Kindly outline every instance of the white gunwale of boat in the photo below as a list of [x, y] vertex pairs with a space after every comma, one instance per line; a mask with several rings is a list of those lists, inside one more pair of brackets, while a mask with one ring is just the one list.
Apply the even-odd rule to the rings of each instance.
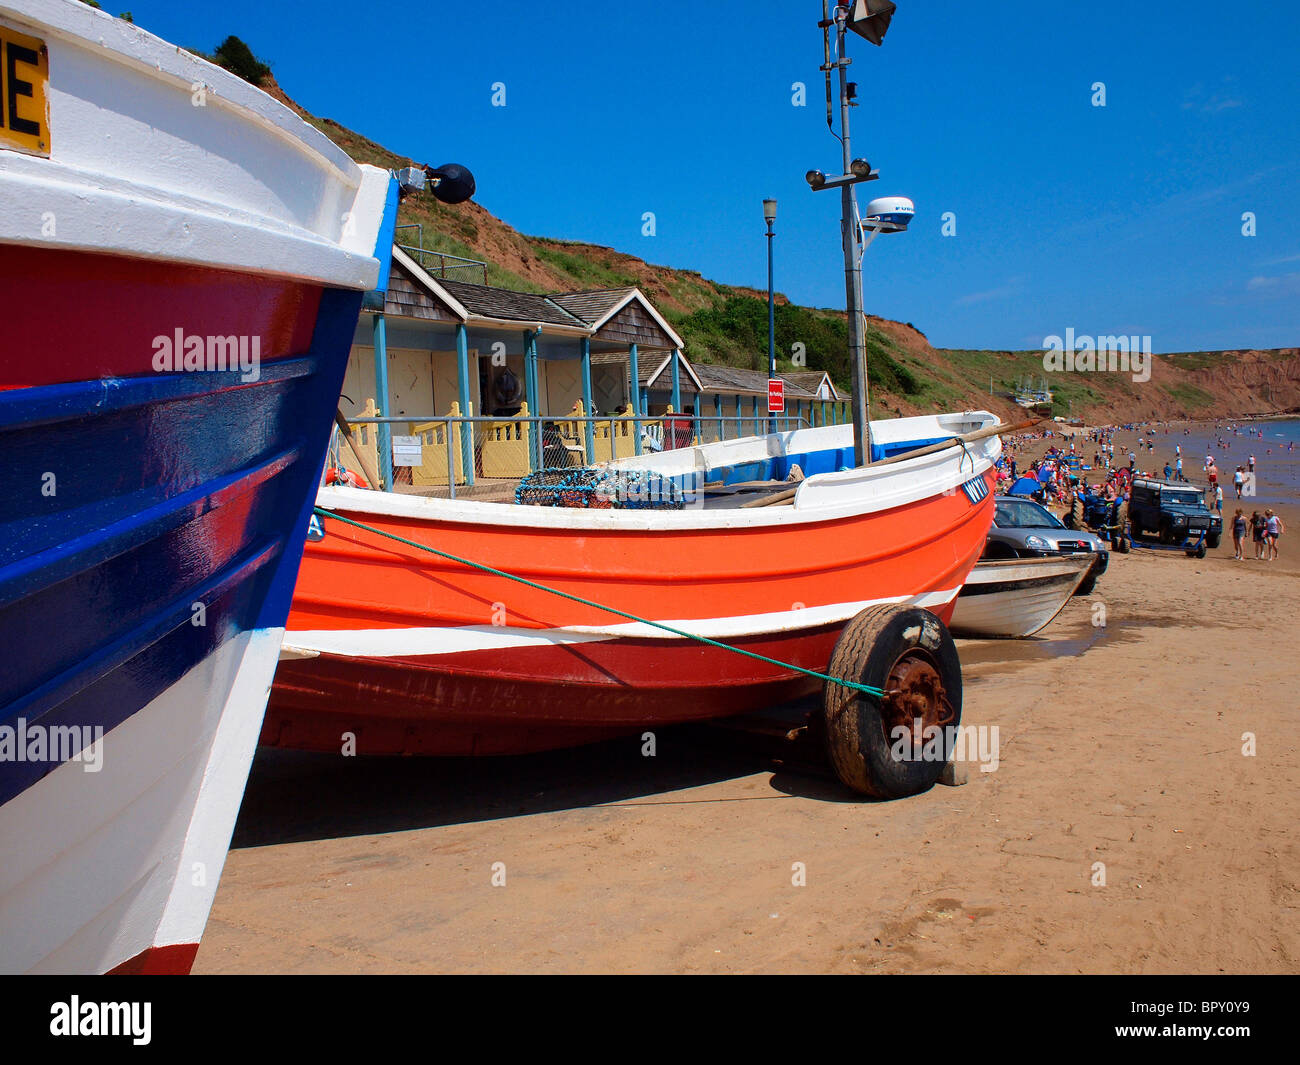
[[1081, 554], [1027, 559], [992, 560], [978, 562], [966, 582], [966, 587], [994, 584], [1009, 581], [1024, 581], [1024, 587], [982, 595], [958, 595], [949, 630], [966, 638], [1024, 638], [1042, 630], [1062, 611], [1086, 576], [1095, 560], [1091, 554]]
[[365, 291], [375, 287], [379, 270], [375, 249], [391, 176], [384, 169], [356, 164], [324, 135], [267, 94], [230, 73], [135, 26], [75, 0], [0, 0], [0, 23], [45, 42], [49, 52], [48, 110], [51, 149], [48, 158], [0, 149], [0, 242], [126, 255], [293, 278]]
[[[961, 485], [988, 472], [1000, 455], [1000, 439], [995, 435], [962, 447], [953, 447], [882, 466], [813, 475], [800, 483], [792, 505], [722, 510], [689, 507], [681, 511], [555, 508], [473, 500], [432, 498], [329, 486], [318, 491], [317, 506], [346, 514], [396, 517], [426, 522], [490, 525], [516, 529], [635, 530], [666, 532], [681, 530], [722, 530], [798, 525], [883, 512], [960, 490]], [[852, 425], [834, 425], [664, 452], [626, 468], [659, 472], [666, 476], [759, 460], [773, 454], [798, 454], [852, 446]], [[898, 439], [921, 439], [953, 435], [997, 423], [996, 415], [980, 411], [956, 415], [926, 416], [873, 423], [873, 432], [884, 427]]]

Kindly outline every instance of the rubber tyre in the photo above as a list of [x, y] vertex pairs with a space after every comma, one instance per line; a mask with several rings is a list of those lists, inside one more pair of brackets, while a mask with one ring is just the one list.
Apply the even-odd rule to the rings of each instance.
[[1204, 545], [1210, 549], [1216, 549], [1220, 547], [1221, 541], [1221, 534], [1217, 535], [1212, 534], [1207, 536]]
[[1094, 573], [1086, 577], [1073, 594], [1076, 596], [1086, 596], [1092, 593], [1095, 587], [1097, 581], [1097, 577]]
[[925, 792], [936, 783], [950, 757], [954, 733], [946, 726], [960, 726], [962, 691], [961, 668], [955, 644], [944, 623], [933, 613], [918, 607], [882, 605], [864, 609], [847, 624], [832, 654], [828, 674], [883, 689], [895, 663], [910, 653], [931, 661], [938, 674], [953, 714], [943, 720], [942, 757], [936, 758], [896, 759], [891, 751], [896, 742], [888, 733], [886, 712], [881, 699], [832, 683], [823, 686], [823, 706], [827, 755], [837, 775], [846, 786], [859, 793], [881, 799], [903, 798]]
[[1188, 554], [1191, 555], [1197, 559], [1202, 559], [1206, 557], [1207, 552], [1206, 543], [1202, 543], [1193, 549], [1189, 549]]

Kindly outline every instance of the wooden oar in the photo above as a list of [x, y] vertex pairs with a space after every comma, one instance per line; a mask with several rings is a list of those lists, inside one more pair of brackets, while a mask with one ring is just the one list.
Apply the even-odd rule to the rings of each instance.
[[354, 439], [350, 425], [340, 409], [336, 408], [336, 423], [359, 462], [366, 477], [372, 487], [376, 489], [382, 489], [380, 478], [370, 465], [368, 457]]
[[[1040, 424], [1040, 419], [1035, 419], [1012, 425], [995, 425], [958, 436], [868, 464], [864, 468], [876, 468], [926, 455], [955, 446], [978, 441], [994, 435], [1002, 435], [1018, 432]], [[798, 488], [769, 496], [743, 504], [740, 509], [770, 506], [792, 501]]]

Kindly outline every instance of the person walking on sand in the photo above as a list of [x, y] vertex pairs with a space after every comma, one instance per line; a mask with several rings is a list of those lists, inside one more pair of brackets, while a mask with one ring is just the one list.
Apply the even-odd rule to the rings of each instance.
[[1252, 453], [1248, 459], [1248, 468], [1249, 472], [1255, 472], [1255, 467], [1256, 461], [1255, 457]]
[[1278, 559], [1278, 539], [1285, 530], [1282, 519], [1269, 508], [1265, 513], [1265, 543], [1267, 547], [1267, 560], [1272, 561]]
[[1164, 480], [1167, 482], [1171, 480], [1173, 475], [1173, 469], [1169, 462], [1167, 461], [1164, 466]]
[[1244, 546], [1247, 526], [1247, 522], [1241, 508], [1237, 508], [1232, 523], [1232, 532], [1234, 548], [1234, 560], [1244, 560]]
[[1234, 486], [1236, 494], [1236, 498], [1240, 500], [1243, 494], [1244, 478], [1244, 473], [1242, 467], [1237, 465], [1234, 475]]
[[1258, 511], [1253, 511], [1250, 521], [1250, 525], [1256, 560], [1262, 560], [1264, 547], [1264, 535], [1266, 520]]
[[1181, 457], [1176, 458], [1176, 467], [1175, 471], [1177, 480], [1181, 482], [1185, 480], [1183, 473], [1183, 462]]
[[1223, 505], [1223, 492], [1221, 487], [1216, 484], [1214, 487], [1214, 505], [1217, 512], [1222, 515]]

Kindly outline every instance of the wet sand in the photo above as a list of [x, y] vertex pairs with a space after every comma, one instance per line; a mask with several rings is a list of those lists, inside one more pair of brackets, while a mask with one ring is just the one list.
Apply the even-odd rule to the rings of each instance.
[[[890, 803], [859, 802], [795, 745], [702, 727], [660, 731], [656, 758], [643, 758], [635, 740], [526, 758], [475, 761], [379, 760], [260, 751], [195, 972], [1123, 972], [1295, 972], [1300, 966], [1300, 855], [1294, 825], [1298, 785], [1295, 648], [1300, 637], [1300, 507], [1280, 507], [1289, 528], [1278, 563], [1233, 562], [1230, 539], [1200, 562], [1175, 552], [1116, 555], [1092, 597], [1076, 598], [1046, 631], [1028, 641], [958, 641], [965, 673], [964, 724], [998, 727], [1000, 762], [992, 773], [971, 765], [968, 784]], [[493, 886], [494, 863], [504, 863], [505, 886]], [[1244, 733], [1254, 735], [1255, 754], [1243, 754]], [[793, 885], [800, 862], [807, 883]]]

